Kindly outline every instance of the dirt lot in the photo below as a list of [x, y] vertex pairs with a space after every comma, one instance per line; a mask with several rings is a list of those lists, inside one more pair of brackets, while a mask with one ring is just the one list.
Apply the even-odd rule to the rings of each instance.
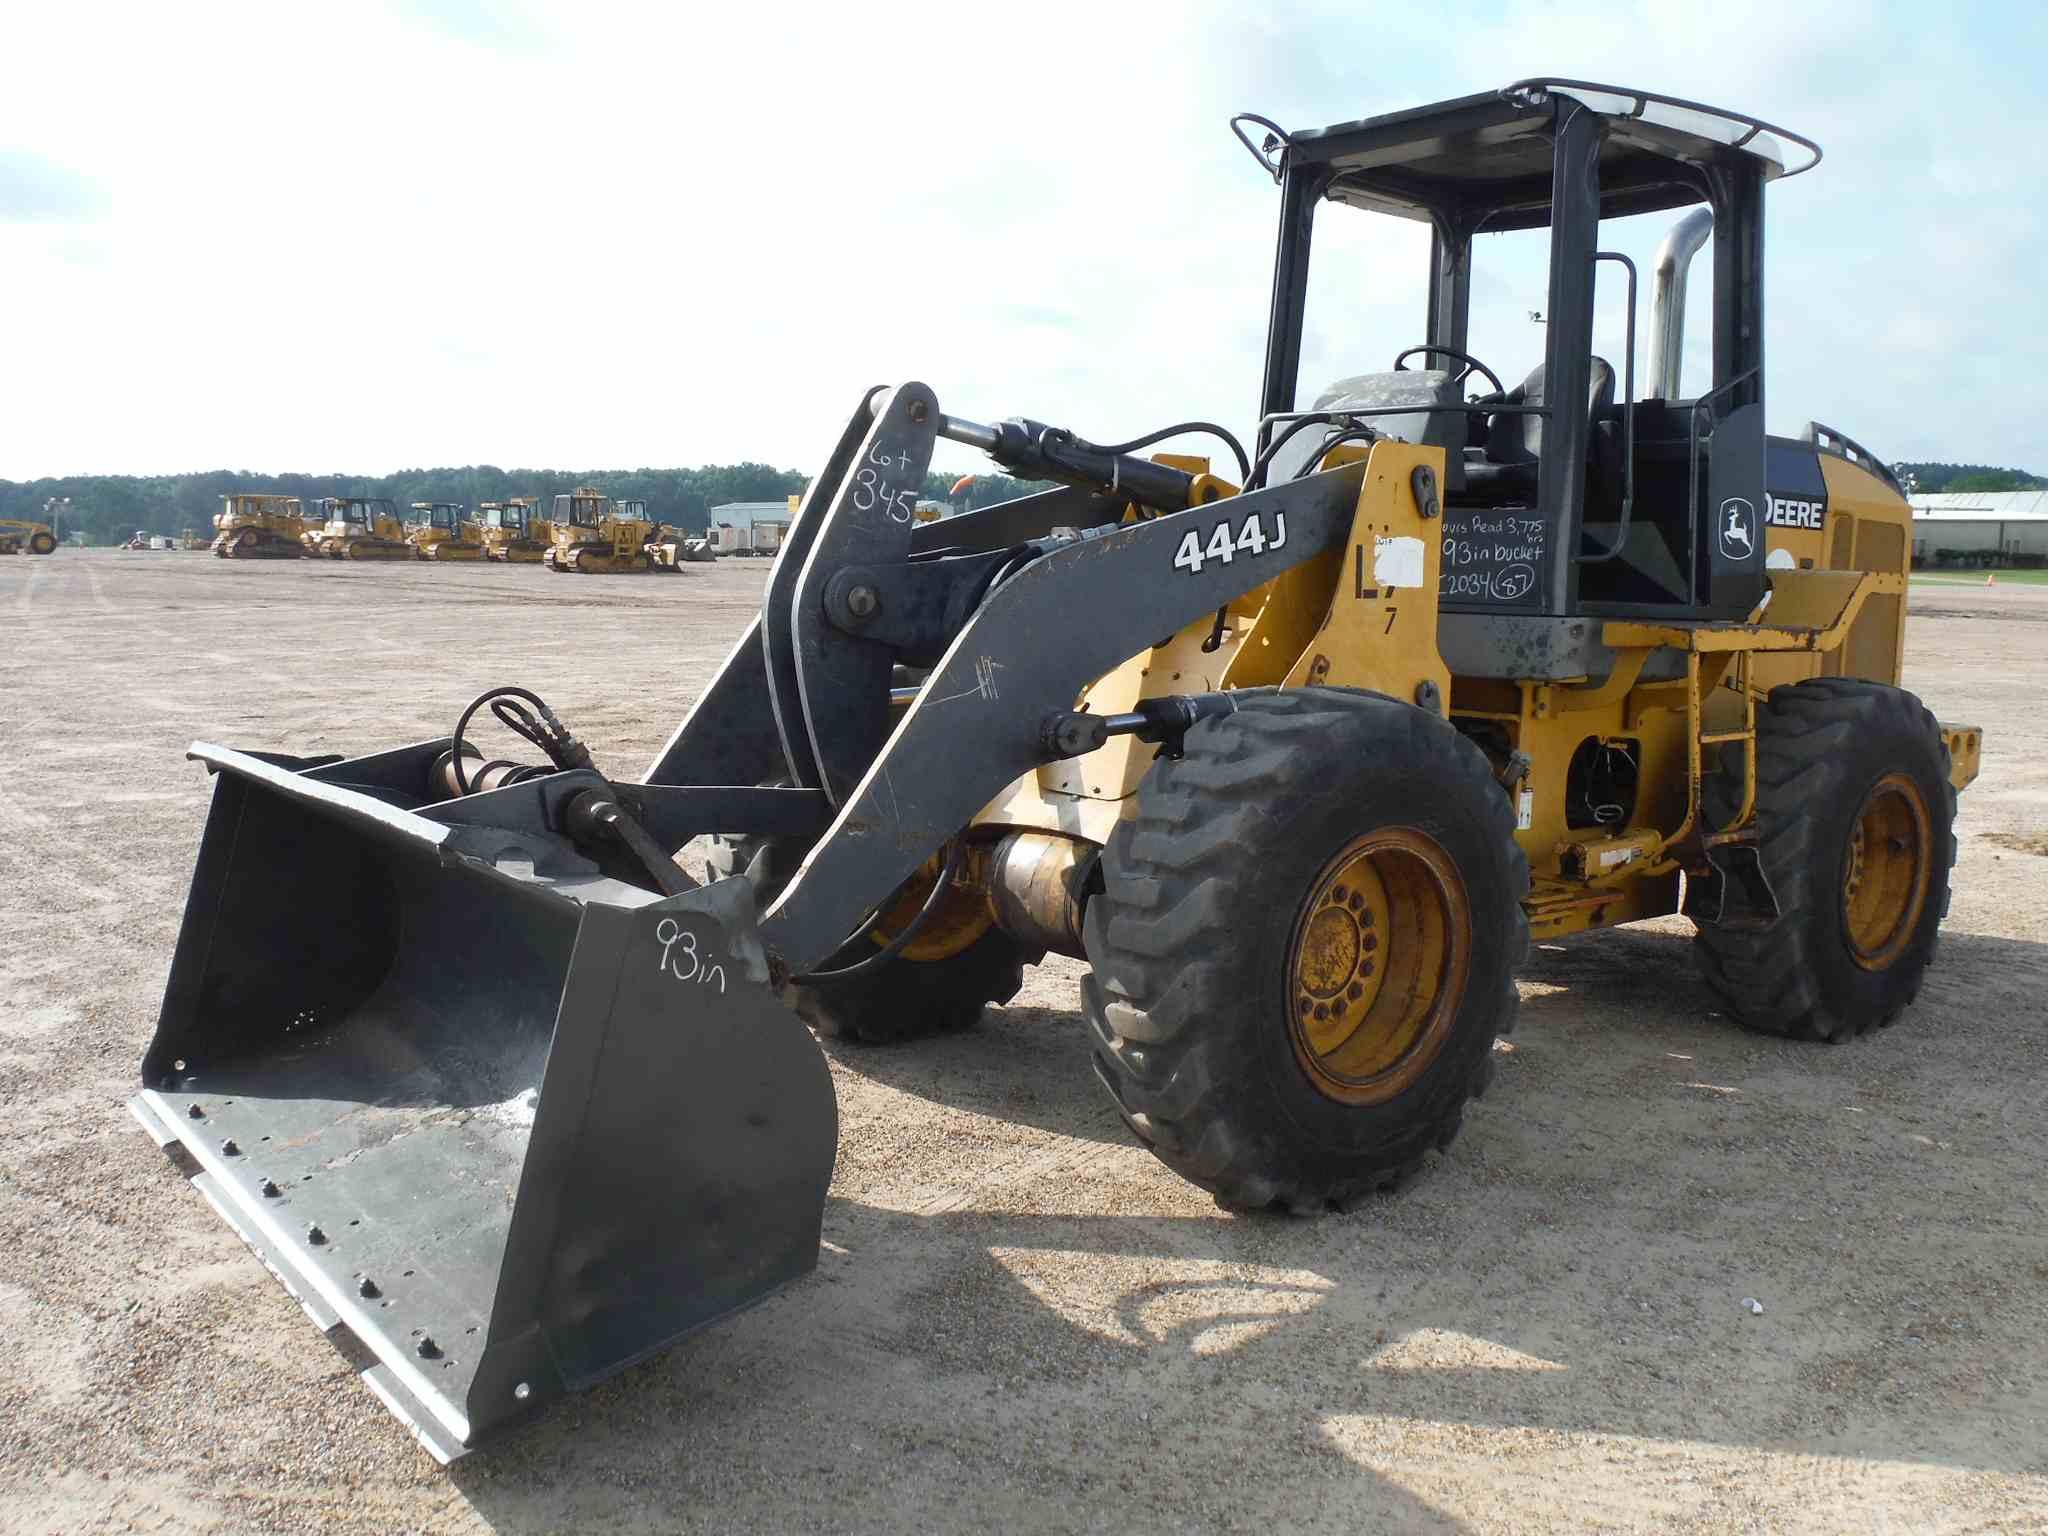
[[1987, 728], [1983, 780], [1965, 797], [1956, 896], [1941, 957], [1920, 1002], [1894, 1030], [1839, 1050], [1754, 1039], [1713, 1015], [1695, 988], [1682, 920], [1538, 951], [1524, 976], [1522, 1026], [1460, 1142], [1409, 1191], [1345, 1216], [1308, 1221], [1227, 1216], [1129, 1142], [1090, 1075], [1070, 964], [1051, 965], [973, 1034], [904, 1050], [832, 1050], [844, 1129], [820, 1272], [763, 1306], [574, 1401], [497, 1452], [436, 1469], [122, 1110], [159, 1001], [208, 792], [187, 740], [347, 753], [443, 733], [466, 698], [500, 680], [537, 685], [612, 767], [639, 770], [757, 602], [763, 567], [740, 561], [670, 579], [559, 579], [536, 569], [226, 564], [195, 554], [70, 552], [0, 561], [7, 667], [0, 732], [12, 770], [0, 818], [0, 1525], [9, 1530], [1121, 1530], [2048, 1529], [2048, 1233], [2043, 1214], [2048, 785], [2048, 590], [1916, 588], [1908, 680], [1940, 714]]

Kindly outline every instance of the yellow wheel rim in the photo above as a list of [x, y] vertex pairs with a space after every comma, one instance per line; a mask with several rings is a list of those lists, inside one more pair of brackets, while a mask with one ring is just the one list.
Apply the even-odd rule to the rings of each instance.
[[1902, 772], [1882, 777], [1865, 798], [1854, 822], [1844, 868], [1842, 895], [1847, 943], [1856, 962], [1867, 970], [1880, 971], [1889, 967], [1908, 946], [1926, 905], [1931, 876], [1932, 820], [1921, 788]]
[[[993, 926], [994, 916], [985, 898], [955, 883], [924, 928], [899, 953], [910, 961], [929, 962], [950, 958], [971, 946]], [[901, 894], [869, 933], [876, 945], [886, 945], [916, 917], [943, 871], [951, 844], [941, 848], [908, 882]]]
[[1434, 1060], [1450, 1031], [1465, 987], [1473, 947], [1469, 903], [1456, 866], [1437, 842], [1416, 829], [1390, 828], [1370, 833], [1352, 842], [1324, 867], [1298, 914], [1288, 955], [1287, 988], [1288, 1022], [1296, 1056], [1314, 1085], [1328, 1097], [1349, 1104], [1379, 1104], [1406, 1089]]

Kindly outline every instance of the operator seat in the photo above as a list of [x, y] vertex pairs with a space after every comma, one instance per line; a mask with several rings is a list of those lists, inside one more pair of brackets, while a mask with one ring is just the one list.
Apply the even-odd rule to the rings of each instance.
[[[1516, 411], [1494, 413], [1488, 420], [1483, 455], [1467, 465], [1467, 484], [1491, 498], [1535, 494], [1537, 480], [1536, 467], [1542, 453], [1544, 416]], [[1611, 364], [1595, 355], [1590, 360], [1589, 389], [1589, 422], [1597, 422], [1613, 405], [1616, 378]], [[1542, 406], [1545, 402], [1545, 368], [1539, 364], [1520, 384], [1498, 399], [1498, 404], [1514, 406]]]

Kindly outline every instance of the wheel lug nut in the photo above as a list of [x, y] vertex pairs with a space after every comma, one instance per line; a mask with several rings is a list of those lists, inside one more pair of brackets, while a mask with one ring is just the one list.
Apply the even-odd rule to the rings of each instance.
[[1374, 963], [1368, 959], [1361, 964], [1358, 973], [1361, 977], [1370, 978], [1374, 973]]
[[1362, 940], [1362, 948], [1369, 953], [1378, 947], [1377, 935], [1367, 933]]
[[1353, 982], [1347, 990], [1347, 997], [1354, 1002], [1363, 996], [1363, 986], [1357, 982]]
[[1333, 899], [1339, 902], [1345, 901], [1349, 890], [1344, 884], [1338, 884], [1333, 888], [1332, 895]]
[[1314, 1007], [1313, 1015], [1316, 1020], [1321, 1021], [1326, 1020], [1329, 1015], [1327, 1006], [1319, 1004]]
[[1363, 897], [1354, 891], [1349, 899], [1348, 905], [1351, 910], [1356, 912], [1362, 908], [1363, 904]]

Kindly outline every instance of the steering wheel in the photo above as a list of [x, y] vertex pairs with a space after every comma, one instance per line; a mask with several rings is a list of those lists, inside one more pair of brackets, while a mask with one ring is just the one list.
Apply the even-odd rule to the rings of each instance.
[[1418, 354], [1432, 354], [1444, 356], [1462, 362], [1465, 366], [1454, 375], [1451, 381], [1454, 387], [1475, 371], [1492, 384], [1496, 393], [1504, 396], [1507, 392], [1499, 377], [1488, 367], [1470, 354], [1440, 346], [1421, 345], [1409, 348], [1397, 355], [1393, 366], [1395, 371], [1405, 371], [1405, 360]]

